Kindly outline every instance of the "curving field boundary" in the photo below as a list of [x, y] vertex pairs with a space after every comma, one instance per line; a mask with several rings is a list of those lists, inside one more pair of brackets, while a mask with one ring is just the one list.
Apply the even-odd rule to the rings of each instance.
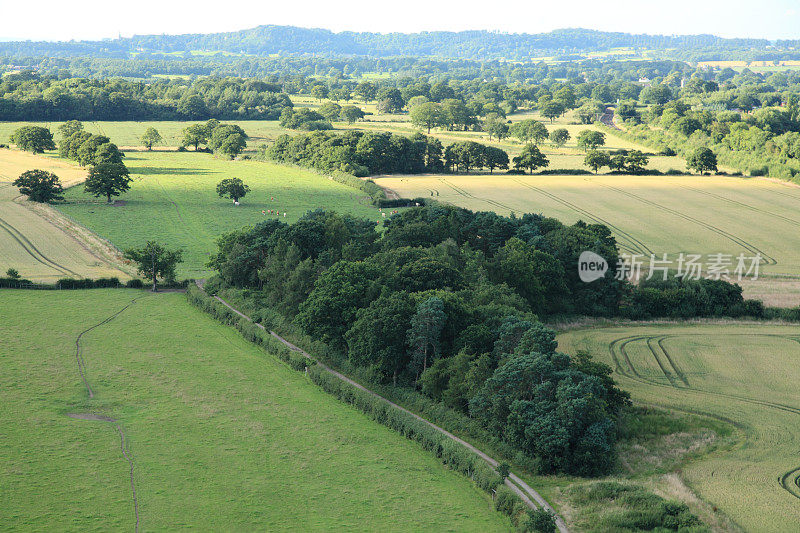
[[[611, 341], [608, 345], [609, 351], [615, 366], [615, 371], [629, 379], [655, 386], [682, 389], [757, 405], [790, 413], [800, 416], [800, 408], [784, 404], [757, 399], [741, 395], [710, 391], [691, 386], [687, 377], [676, 363], [676, 359], [669, 352], [663, 344], [666, 339], [679, 337], [707, 335], [700, 333], [686, 333], [667, 335], [644, 335], [623, 337]], [[636, 342], [644, 342], [666, 379], [667, 383], [642, 376], [630, 358], [626, 349], [628, 345]], [[778, 482], [781, 487], [795, 497], [800, 499], [800, 466], [778, 476]], [[800, 335], [762, 334], [763, 336], [783, 338], [796, 342], [800, 344]], [[740, 336], [753, 336], [745, 333], [738, 334], [733, 333], [727, 335]]]

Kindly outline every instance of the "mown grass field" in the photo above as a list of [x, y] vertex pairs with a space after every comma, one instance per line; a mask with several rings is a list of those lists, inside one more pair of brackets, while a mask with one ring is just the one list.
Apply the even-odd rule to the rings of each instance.
[[[0, 375], [0, 515], [3, 529], [79, 531], [133, 530], [136, 521], [129, 463], [124, 456], [119, 433], [124, 434], [124, 450], [132, 462], [140, 531], [175, 529], [230, 530], [508, 531], [512, 525], [492, 508], [489, 499], [466, 478], [446, 468], [423, 449], [326, 394], [304, 377], [188, 304], [183, 294], [156, 294], [122, 289], [82, 291], [0, 291], [0, 344], [3, 348], [3, 371]], [[79, 374], [75, 343], [79, 333], [100, 324], [79, 339], [85, 374], [94, 396], [90, 398]], [[100, 323], [132, 304], [109, 322]]]
[[[65, 204], [57, 208], [122, 249], [141, 245], [148, 240], [155, 240], [174, 248], [184, 248], [184, 263], [178, 266], [178, 276], [200, 278], [210, 273], [204, 266], [216, 248], [215, 241], [220, 234], [271, 218], [292, 223], [310, 210], [321, 208], [349, 213], [379, 221], [380, 213], [359, 190], [341, 184], [308, 170], [265, 162], [223, 160], [209, 154], [188, 152], [130, 152], [125, 160], [134, 181], [130, 190], [113, 206], [85, 194], [80, 186], [67, 191]], [[218, 197], [215, 186], [223, 178], [239, 177], [252, 189], [237, 207], [229, 200]], [[280, 215], [261, 214], [269, 210], [278, 210]]]
[[57, 159], [37, 156], [14, 150], [0, 149], [0, 276], [4, 276], [8, 268], [16, 268], [23, 277], [37, 281], [52, 282], [60, 278], [71, 277], [90, 277], [94, 278], [115, 276], [124, 279], [128, 278], [126, 272], [119, 270], [107, 246], [90, 236], [72, 231], [65, 231], [64, 227], [69, 221], [57, 220], [59, 214], [51, 208], [27, 202], [11, 184], [22, 172], [35, 168], [56, 172], [67, 186], [85, 180], [86, 171]]
[[583, 348], [616, 370], [614, 376], [623, 388], [631, 392], [634, 401], [684, 412], [704, 414], [736, 425], [743, 434], [742, 442], [731, 449], [709, 454], [682, 467], [681, 477], [702, 498], [712, 503], [746, 531], [793, 531], [800, 520], [800, 438], [796, 432], [800, 418], [800, 396], [796, 387], [800, 374], [800, 334], [795, 326], [740, 324], [662, 325], [596, 328], [568, 331], [558, 336], [560, 348], [571, 354]]

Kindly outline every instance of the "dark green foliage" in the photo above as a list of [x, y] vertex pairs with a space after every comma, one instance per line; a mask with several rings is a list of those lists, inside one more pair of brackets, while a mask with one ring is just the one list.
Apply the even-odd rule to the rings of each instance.
[[282, 112], [280, 118], [280, 125], [285, 128], [310, 131], [321, 130], [328, 130], [333, 129], [329, 119], [317, 112], [307, 108], [294, 109], [287, 106]]
[[42, 153], [47, 150], [52, 150], [56, 148], [52, 134], [47, 128], [36, 126], [24, 126], [16, 130], [10, 137], [11, 142], [17, 145], [20, 150], [29, 151], [35, 154]]
[[[197, 120], [213, 116], [220, 119], [246, 119], [276, 120], [283, 109], [292, 107], [292, 101], [277, 86], [259, 81], [234, 78], [207, 77], [195, 80], [181, 79], [155, 79], [145, 84], [120, 78], [103, 80], [79, 78], [68, 79], [37, 77], [28, 80], [24, 74], [16, 80], [12, 78], [0, 86], [0, 118], [4, 120], [55, 121], [76, 119], [86, 121], [119, 120]], [[78, 130], [72, 128], [61, 133], [64, 139]]]
[[169, 284], [173, 283], [175, 278], [175, 269], [178, 263], [182, 262], [182, 250], [168, 250], [162, 245], [153, 241], [148, 241], [145, 245], [140, 248], [129, 248], [124, 251], [124, 257], [136, 264], [139, 273], [146, 276], [152, 280], [152, 290], [155, 292], [157, 288], [157, 278], [162, 278]]
[[[290, 226], [272, 220], [222, 236], [218, 241], [219, 251], [209, 264], [226, 284], [258, 290], [252, 298], [257, 309], [263, 305], [281, 309], [304, 333], [327, 345], [334, 357], [379, 382], [421, 387], [425, 394], [464, 414], [480, 393], [506, 413], [501, 428], [494, 427], [488, 417], [477, 418], [501, 440], [536, 459], [536, 470], [599, 473], [605, 466], [596, 464], [597, 460], [613, 461], [613, 451], [608, 444], [613, 427], [608, 414], [619, 406], [607, 368], [583, 362], [585, 373], [566, 358], [565, 367], [552, 371], [565, 373], [576, 381], [569, 388], [561, 373], [552, 383], [561, 383], [566, 404], [572, 406], [567, 442], [557, 450], [562, 456], [560, 462], [549, 456], [557, 452], [541, 443], [548, 428], [533, 429], [538, 415], [565, 426], [564, 418], [551, 413], [557, 404], [551, 399], [523, 412], [515, 405], [515, 420], [511, 420], [510, 396], [497, 400], [486, 383], [499, 383], [509, 377], [508, 366], [533, 352], [546, 352], [550, 358], [556, 347], [553, 333], [539, 324], [531, 310], [544, 317], [585, 308], [599, 314], [616, 314], [620, 285], [612, 279], [585, 284], [570, 279], [579, 252], [585, 248], [595, 249], [616, 263], [614, 240], [606, 228], [579, 224], [567, 228], [554, 220], [530, 215], [511, 218], [435, 205], [410, 209], [390, 219], [382, 236], [375, 232], [373, 223], [321, 211], [311, 212]], [[589, 392], [598, 400], [583, 406], [579, 399]], [[590, 450], [597, 448], [606, 450], [596, 458]]]
[[63, 189], [58, 178], [55, 174], [47, 171], [35, 169], [24, 172], [13, 182], [13, 186], [18, 187], [21, 194], [27, 195], [29, 200], [41, 203], [50, 203], [64, 200], [62, 193]]
[[703, 316], [721, 317], [725, 316], [732, 317], [746, 316], [761, 317], [764, 312], [763, 306], [758, 302], [743, 299], [741, 287], [723, 280], [705, 279], [693, 280], [673, 277], [666, 280], [655, 279], [645, 280], [637, 287], [632, 289], [620, 308], [620, 312], [626, 317], [639, 320], [662, 317], [679, 318], [689, 318]]
[[441, 142], [437, 139], [420, 134], [416, 134], [409, 137], [383, 132], [349, 131], [341, 134], [319, 132], [294, 136], [282, 135], [267, 149], [262, 152], [264, 157], [286, 163], [298, 164], [327, 172], [340, 171], [358, 176], [375, 174], [441, 172], [446, 168], [465, 170], [473, 168], [503, 168], [507, 161], [497, 150], [471, 141], [456, 143], [448, 148], [448, 152], [444, 153]]
[[84, 184], [84, 191], [96, 197], [100, 197], [105, 196], [110, 204], [112, 196], [118, 196], [122, 193], [130, 189], [130, 184], [132, 180], [129, 176], [129, 172], [123, 163], [101, 163], [94, 166], [90, 169], [88, 177]]
[[538, 509], [536, 510], [529, 510], [527, 514], [527, 518], [524, 524], [525, 531], [535, 533], [555, 533], [557, 529], [554, 515], [546, 509]]

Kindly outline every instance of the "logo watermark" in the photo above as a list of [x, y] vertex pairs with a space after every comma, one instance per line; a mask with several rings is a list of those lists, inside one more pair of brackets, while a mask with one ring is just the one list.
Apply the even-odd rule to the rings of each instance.
[[[689, 280], [709, 279], [713, 280], [740, 281], [744, 279], [757, 280], [762, 259], [761, 253], [751, 256], [740, 253], [737, 257], [732, 254], [716, 253], [703, 255], [682, 253], [672, 257], [665, 253], [659, 256], [651, 253], [649, 257], [642, 254], [633, 254], [621, 253], [619, 257], [618, 267], [614, 275], [614, 279], [635, 282], [653, 279], [667, 280], [671, 272], [674, 277]], [[579, 278], [586, 283], [590, 283], [605, 276], [608, 266], [607, 260], [592, 251], [583, 251], [578, 260]]]
[[605, 276], [605, 274], [608, 270], [608, 263], [602, 256], [590, 251], [585, 251], [580, 254], [578, 262], [578, 269], [579, 277], [583, 282], [590, 283]]

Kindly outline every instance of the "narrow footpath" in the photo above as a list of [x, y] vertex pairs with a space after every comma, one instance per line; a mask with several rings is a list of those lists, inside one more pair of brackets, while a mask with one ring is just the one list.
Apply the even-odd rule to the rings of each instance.
[[[317, 363], [321, 368], [345, 382], [379, 399], [427, 424], [449, 438], [464, 446], [479, 456], [495, 469], [499, 462], [474, 446], [449, 432], [403, 407], [387, 399], [367, 388], [341, 373], [312, 358], [309, 354], [291, 343], [273, 331], [269, 331], [260, 324], [255, 322], [257, 327], [268, 332], [275, 338], [292, 350]], [[558, 529], [562, 533], [568, 533], [568, 529], [562, 519], [540, 494], [533, 489], [523, 480], [511, 472], [504, 483], [519, 496], [526, 505], [535, 510], [541, 508], [548, 510], [555, 516]], [[222, 298], [214, 295], [215, 299], [227, 307], [236, 314], [248, 321], [252, 322], [251, 318], [235, 308]], [[197, 280], [196, 284], [202, 291], [205, 280]]]

